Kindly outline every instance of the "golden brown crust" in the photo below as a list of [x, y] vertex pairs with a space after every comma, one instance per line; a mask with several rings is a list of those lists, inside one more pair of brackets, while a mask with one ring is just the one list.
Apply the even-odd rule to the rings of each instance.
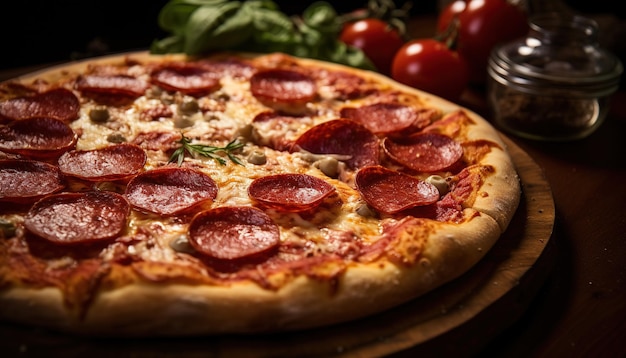
[[472, 140], [487, 139], [498, 144], [498, 147], [492, 147], [490, 152], [486, 156], [481, 159], [481, 164], [493, 167], [495, 172], [487, 178], [475, 202], [472, 207], [481, 212], [491, 216], [497, 221], [504, 233], [519, 204], [521, 193], [521, 188], [520, 181], [512, 160], [504, 142], [500, 137], [500, 135], [486, 120], [471, 112], [467, 112], [468, 114], [476, 124], [469, 129], [468, 140]]
[[[270, 66], [278, 62], [293, 62], [303, 66], [316, 66], [350, 72], [380, 85], [415, 95], [426, 105], [445, 115], [461, 112], [470, 120], [471, 125], [463, 127], [457, 138], [470, 146], [485, 140], [489, 142], [485, 150], [477, 150], [474, 158], [479, 162], [472, 167], [481, 181], [480, 190], [463, 202], [462, 220], [452, 223], [418, 220], [395, 231], [390, 239], [392, 243], [366, 259], [348, 262], [345, 269], [321, 278], [314, 275], [297, 275], [279, 286], [269, 289], [252, 280], [191, 282], [185, 283], [179, 280], [142, 280], [134, 276], [126, 282], [112, 285], [96, 292], [84, 311], [69, 308], [65, 295], [58, 287], [30, 287], [26, 285], [8, 285], [0, 290], [1, 319], [57, 329], [74, 333], [105, 336], [157, 336], [211, 334], [237, 332], [264, 332], [312, 328], [364, 317], [393, 307], [424, 294], [463, 274], [483, 257], [507, 227], [519, 203], [520, 187], [514, 166], [498, 133], [480, 116], [445, 100], [399, 84], [381, 75], [312, 60], [302, 59], [277, 54], [262, 57], [261, 63]], [[19, 79], [22, 83], [29, 83], [36, 79], [44, 79], [50, 83], [70, 78], [94, 65], [121, 61], [146, 63], [186, 59], [179, 55], [152, 56], [146, 53], [135, 54], [85, 61], [32, 74]], [[402, 220], [390, 219], [386, 224], [396, 224]], [[236, 54], [250, 58], [257, 58], [252, 54]]]
[[270, 332], [318, 327], [363, 317], [383, 311], [430, 291], [459, 276], [481, 259], [501, 234], [497, 223], [486, 215], [474, 217], [464, 225], [442, 224], [430, 235], [423, 255], [416, 264], [408, 266], [394, 264], [384, 260], [353, 266], [340, 277], [335, 289], [333, 283], [307, 278], [302, 276], [276, 291], [266, 290], [250, 282], [228, 286], [219, 286], [147, 283], [130, 285], [98, 294], [82, 320], [66, 310], [61, 292], [55, 288], [37, 289], [9, 289], [0, 293], [4, 319], [81, 334], [104, 336], [160, 336], [210, 334], [236, 332]]

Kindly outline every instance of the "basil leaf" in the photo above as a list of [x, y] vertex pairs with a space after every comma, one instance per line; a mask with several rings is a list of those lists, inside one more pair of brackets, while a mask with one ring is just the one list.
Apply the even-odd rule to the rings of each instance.
[[[254, 37], [254, 41], [260, 44], [276, 44], [293, 42], [295, 37], [295, 28], [290, 18], [282, 13], [266, 8], [254, 6], [251, 1], [249, 6], [252, 16], [252, 24], [254, 28], [253, 37]], [[244, 3], [245, 7], [248, 3]]]
[[246, 7], [241, 7], [236, 14], [228, 18], [219, 26], [213, 32], [210, 49], [227, 49], [234, 48], [247, 41], [251, 37], [253, 32], [252, 21], [253, 15], [251, 10]]
[[171, 2], [166, 4], [159, 14], [158, 19], [158, 25], [164, 30], [179, 35], [183, 33], [190, 15], [197, 9], [197, 6], [193, 5], [184, 4], [176, 2]]
[[153, 42], [150, 48], [150, 52], [157, 54], [174, 53], [183, 52], [184, 48], [184, 37], [176, 35], [170, 36], [163, 39], [157, 41], [153, 41]]
[[336, 41], [333, 48], [327, 52], [328, 60], [338, 63], [343, 64], [350, 66], [368, 70], [376, 71], [376, 67], [374, 65], [361, 50], [354, 47], [349, 46], [344, 43], [340, 41]]
[[171, 0], [171, 1], [184, 3], [192, 5], [203, 6], [207, 6], [220, 5], [228, 2], [230, 0]]
[[279, 12], [279, 7], [274, 1], [268, 0], [248, 0], [244, 3], [246, 4], [252, 8], [263, 9], [272, 10], [270, 11]]
[[238, 1], [233, 1], [221, 4], [217, 6], [203, 6], [198, 8], [190, 17], [185, 30], [185, 45], [184, 49], [185, 53], [193, 55], [198, 54], [212, 50], [233, 48], [248, 38], [249, 32], [245, 31], [251, 21], [250, 16], [239, 12], [242, 3]]
[[338, 16], [334, 8], [328, 2], [322, 1], [317, 1], [306, 8], [303, 13], [302, 18], [306, 25], [325, 35], [334, 37], [338, 37], [341, 29], [341, 25], [338, 19]]
[[161, 27], [173, 35], [152, 43], [151, 53], [168, 53], [183, 52], [193, 56], [217, 50], [236, 50], [261, 53], [282, 52], [296, 56], [329, 61], [366, 69], [375, 70], [374, 66], [361, 50], [348, 46], [340, 41], [341, 19], [331, 4], [325, 1], [314, 2], [305, 9], [301, 18], [292, 18], [281, 12], [275, 2], [271, 0], [230, 1], [226, 0], [170, 0], [160, 12], [158, 20]]
[[158, 24], [162, 29], [177, 35], [182, 35], [189, 19], [192, 13], [201, 6], [217, 6], [226, 2], [229, 0], [171, 0], [160, 11], [157, 20]]

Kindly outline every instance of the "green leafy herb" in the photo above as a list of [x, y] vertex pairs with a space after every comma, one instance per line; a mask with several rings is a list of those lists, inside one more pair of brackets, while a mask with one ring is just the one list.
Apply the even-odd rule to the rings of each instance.
[[151, 53], [185, 53], [189, 55], [199, 55], [213, 51], [228, 50], [265, 53], [282, 52], [297, 56], [325, 60], [365, 69], [375, 70], [374, 66], [361, 50], [346, 45], [339, 40], [343, 19], [328, 2], [322, 1], [315, 2], [305, 9], [301, 17], [292, 18], [280, 11], [277, 4], [270, 0], [229, 1], [225, 0], [171, 0], [162, 8], [158, 18], [158, 25], [172, 35], [154, 42], [151, 48]]
[[240, 165], [245, 165], [233, 152], [243, 147], [244, 144], [235, 139], [230, 142], [224, 147], [220, 147], [202, 144], [192, 144], [191, 139], [182, 135], [181, 139], [177, 142], [182, 145], [172, 155], [169, 160], [170, 164], [176, 162], [180, 167], [184, 161], [184, 157], [188, 154], [194, 157], [199, 155], [216, 160], [220, 165], [224, 165], [228, 162], [219, 154], [224, 154], [233, 162]]

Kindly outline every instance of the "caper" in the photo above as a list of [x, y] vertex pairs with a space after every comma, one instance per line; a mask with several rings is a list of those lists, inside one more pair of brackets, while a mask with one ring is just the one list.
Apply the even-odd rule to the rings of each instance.
[[122, 134], [118, 133], [112, 133], [107, 136], [107, 141], [111, 143], [122, 143], [126, 142], [126, 139]]
[[267, 160], [266, 156], [264, 152], [259, 150], [255, 150], [248, 156], [247, 160], [249, 163], [257, 165], [261, 165], [265, 164]]
[[170, 240], [169, 246], [174, 250], [178, 252], [187, 253], [194, 253], [195, 251], [194, 249], [189, 242], [188, 238], [184, 235], [180, 235], [175, 238], [171, 241]]
[[89, 116], [90, 120], [96, 123], [103, 123], [107, 121], [110, 117], [109, 110], [105, 107], [93, 107], [89, 112]]
[[218, 100], [227, 101], [230, 99], [230, 95], [228, 93], [221, 91], [219, 91], [214, 93], [213, 98], [217, 99]]
[[184, 128], [193, 126], [195, 122], [191, 117], [187, 116], [179, 116], [175, 118], [174, 119], [174, 126], [177, 128]]
[[12, 223], [8, 221], [1, 219], [0, 220], [0, 238], [9, 238], [15, 236], [16, 232], [16, 226]]
[[179, 110], [183, 113], [191, 114], [194, 113], [198, 112], [199, 108], [199, 105], [196, 99], [185, 99], [179, 106]]

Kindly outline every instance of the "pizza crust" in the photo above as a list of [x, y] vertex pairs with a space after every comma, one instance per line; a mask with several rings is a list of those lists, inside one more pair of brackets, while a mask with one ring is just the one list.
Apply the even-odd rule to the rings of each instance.
[[35, 289], [13, 288], [0, 293], [0, 305], [3, 309], [2, 316], [10, 321], [40, 326], [82, 335], [121, 337], [162, 336], [182, 336], [227, 333], [254, 333], [309, 329], [344, 322], [379, 313], [427, 293], [461, 275], [478, 262], [498, 239], [500, 232], [498, 225], [491, 217], [481, 215], [462, 225], [444, 224], [430, 237], [422, 257], [415, 265], [399, 266], [384, 260], [350, 267], [339, 279], [336, 291], [331, 282], [316, 280], [302, 276], [276, 291], [265, 290], [250, 282], [225, 286], [211, 286], [149, 283], [136, 283], [111, 291], [98, 293], [84, 318], [80, 319], [64, 305], [61, 292], [56, 288]]
[[508, 154], [501, 150], [494, 150], [484, 159], [484, 164], [491, 165], [495, 168], [496, 172], [487, 178], [480, 191], [472, 207], [477, 210], [494, 218], [498, 223], [502, 233], [506, 230], [516, 211], [520, 201], [521, 191], [521, 186], [520, 181], [514, 166], [510, 160]]
[[494, 218], [500, 226], [502, 233], [506, 230], [519, 205], [521, 194], [521, 186], [519, 176], [505, 144], [500, 135], [485, 119], [470, 111], [465, 111], [475, 123], [470, 129], [468, 133], [468, 140], [476, 140], [488, 138], [489, 140], [498, 144], [498, 147], [492, 147], [489, 153], [481, 160], [480, 164], [493, 167], [495, 172], [487, 177], [480, 192], [472, 206], [475, 209]]

